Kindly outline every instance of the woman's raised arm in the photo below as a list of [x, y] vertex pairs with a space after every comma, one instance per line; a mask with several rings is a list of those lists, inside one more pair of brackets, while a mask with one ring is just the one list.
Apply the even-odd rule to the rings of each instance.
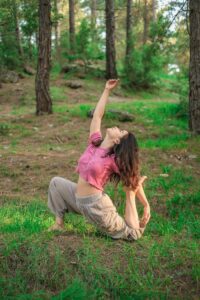
[[103, 117], [105, 111], [105, 107], [108, 100], [108, 98], [110, 91], [111, 90], [116, 86], [119, 80], [120, 79], [111, 79], [107, 81], [103, 92], [96, 106], [95, 110], [93, 114], [93, 118], [91, 122], [90, 129], [90, 135], [93, 133], [101, 130], [101, 120]]

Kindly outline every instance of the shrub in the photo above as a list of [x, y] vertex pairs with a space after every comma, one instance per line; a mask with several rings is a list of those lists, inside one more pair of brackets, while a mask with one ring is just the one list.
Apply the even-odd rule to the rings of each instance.
[[[124, 67], [122, 72], [123, 80], [123, 85], [126, 86], [144, 88], [148, 88], [157, 86], [159, 82], [160, 74], [165, 63], [167, 63], [167, 57], [164, 52], [164, 47], [163, 46], [166, 36], [167, 38], [170, 34], [168, 31], [168, 25], [169, 21], [164, 17], [160, 15], [156, 23], [151, 23], [150, 28], [150, 40], [145, 44], [137, 48], [135, 46], [130, 56], [125, 58], [124, 63]], [[134, 46], [134, 37], [132, 37]]]

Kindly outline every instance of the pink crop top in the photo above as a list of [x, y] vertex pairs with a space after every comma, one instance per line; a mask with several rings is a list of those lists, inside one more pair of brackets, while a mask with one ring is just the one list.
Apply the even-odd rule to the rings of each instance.
[[109, 179], [110, 175], [114, 172], [120, 174], [117, 166], [114, 159], [116, 155], [112, 154], [104, 157], [109, 150], [110, 149], [103, 148], [99, 146], [96, 146], [91, 142], [96, 141], [103, 139], [100, 131], [94, 133], [89, 137], [88, 141], [88, 145], [86, 149], [80, 158], [76, 167], [75, 172], [78, 172], [82, 178], [95, 187], [103, 191], [103, 188]]

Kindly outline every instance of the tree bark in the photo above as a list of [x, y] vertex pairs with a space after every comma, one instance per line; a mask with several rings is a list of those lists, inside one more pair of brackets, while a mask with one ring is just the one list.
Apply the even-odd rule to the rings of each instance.
[[126, 57], [129, 57], [131, 53], [133, 45], [132, 34], [132, 0], [127, 0], [127, 8], [126, 25]]
[[58, 0], [54, 0], [54, 10], [56, 22], [55, 20], [54, 24], [55, 40], [55, 48], [56, 56], [57, 58], [58, 44], [58, 23], [57, 18], [58, 14], [57, 1]]
[[52, 103], [49, 92], [49, 77], [50, 73], [51, 47], [51, 7], [50, 0], [39, 0], [39, 38], [38, 53], [38, 57], [37, 72], [35, 81], [36, 99], [36, 115], [41, 115], [45, 113], [52, 114]]
[[95, 42], [96, 40], [96, 0], [91, 0], [91, 31], [92, 41]]
[[74, 54], [75, 52], [75, 22], [74, 5], [74, 0], [69, 0], [69, 26], [70, 42], [70, 50], [71, 54]]
[[115, 31], [115, 26], [114, 7], [114, 1], [112, 0], [106, 0], [106, 12], [105, 10], [106, 18], [106, 77], [107, 79], [112, 78], [117, 78], [116, 61], [115, 41], [115, 35], [114, 37]]
[[30, 61], [33, 57], [32, 52], [32, 46], [31, 41], [32, 35], [29, 35], [28, 38], [28, 47], [29, 51], [28, 49], [29, 57]]
[[156, 14], [157, 4], [157, 0], [152, 0], [152, 21], [155, 22], [156, 22]]
[[148, 32], [148, 0], [144, 0], [143, 16], [143, 44], [146, 44], [147, 40]]
[[18, 9], [17, 5], [16, 0], [13, 0], [13, 5], [12, 9], [14, 18], [15, 26], [15, 33], [17, 45], [18, 52], [20, 57], [23, 63], [23, 50], [21, 44], [21, 40], [19, 27], [18, 16]]
[[200, 54], [199, 56], [200, 50], [200, 2], [195, 0], [189, 0], [189, 9], [190, 31], [190, 53], [189, 76], [189, 128], [192, 132], [196, 134], [200, 134]]
[[54, 19], [55, 17], [54, 24], [55, 41], [54, 47], [55, 45], [55, 58], [57, 62], [61, 65], [62, 63], [61, 55], [61, 51], [59, 39], [59, 31], [58, 33], [59, 28], [59, 24], [58, 17], [59, 11], [58, 6], [59, 2], [58, 0], [54, 0]]

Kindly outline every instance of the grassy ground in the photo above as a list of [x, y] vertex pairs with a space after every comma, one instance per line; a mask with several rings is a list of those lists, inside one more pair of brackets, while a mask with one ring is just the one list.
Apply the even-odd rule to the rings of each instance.
[[[116, 125], [123, 129], [131, 130], [136, 134], [141, 150], [142, 173], [148, 176], [145, 189], [151, 208], [151, 219], [142, 238], [136, 242], [115, 241], [103, 235], [81, 216], [70, 213], [65, 216], [66, 234], [50, 233], [46, 230], [54, 221], [54, 217], [47, 207], [47, 193], [50, 179], [56, 175], [76, 181], [78, 176], [74, 171], [79, 156], [85, 148], [88, 135], [90, 121], [86, 116], [88, 109], [95, 106], [104, 86], [101, 80], [82, 79], [83, 87], [77, 90], [72, 90], [65, 85], [66, 79], [52, 74], [51, 83], [51, 94], [53, 101], [53, 115], [35, 117], [34, 78], [23, 78], [16, 84], [4, 84], [0, 92], [1, 99], [0, 110], [0, 201], [1, 205], [0, 216], [0, 254], [1, 258], [0, 279], [0, 299], [199, 299], [199, 233], [200, 223], [199, 218], [200, 208], [200, 138], [191, 136], [187, 129], [187, 121], [175, 118], [179, 96], [169, 91], [170, 81], [165, 80], [163, 90], [152, 93], [143, 92], [131, 94], [121, 90], [120, 87], [111, 95], [108, 106], [131, 112], [136, 117], [134, 122], [121, 123], [106, 114], [102, 126], [102, 132], [104, 136], [106, 127]], [[123, 215], [125, 199], [121, 186], [114, 192], [112, 185], [107, 185], [106, 190], [118, 208], [119, 213]], [[142, 215], [142, 206], [138, 203], [139, 214]]]

